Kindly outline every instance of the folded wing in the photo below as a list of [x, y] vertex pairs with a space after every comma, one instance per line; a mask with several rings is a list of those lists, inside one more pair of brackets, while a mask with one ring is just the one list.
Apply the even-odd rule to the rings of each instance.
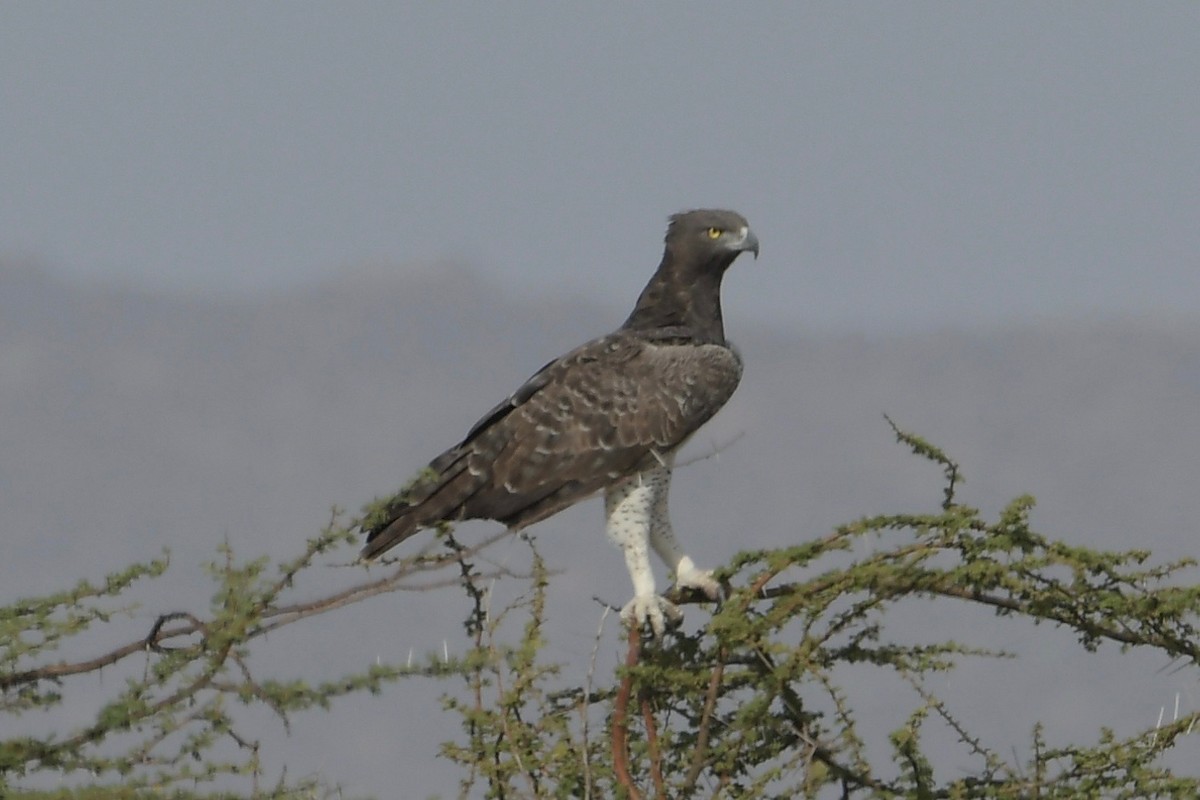
[[362, 556], [372, 559], [419, 530], [442, 522], [476, 518], [499, 520], [515, 530], [548, 517], [674, 451], [723, 406], [735, 390], [741, 375], [741, 361], [730, 347], [673, 340], [667, 332], [651, 336], [624, 330], [592, 341], [545, 366], [509, 398], [483, 417], [462, 442], [432, 461], [420, 477], [388, 510], [382, 521], [370, 530]]

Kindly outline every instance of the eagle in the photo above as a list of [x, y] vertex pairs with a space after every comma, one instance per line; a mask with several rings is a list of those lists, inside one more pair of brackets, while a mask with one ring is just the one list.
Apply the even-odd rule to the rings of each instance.
[[675, 455], [688, 439], [729, 400], [742, 378], [742, 359], [725, 337], [720, 299], [722, 276], [742, 252], [759, 253], [759, 241], [742, 215], [728, 210], [698, 209], [670, 216], [662, 260], [625, 322], [613, 332], [590, 341], [550, 362], [474, 424], [463, 440], [432, 460], [409, 486], [364, 522], [366, 541], [360, 557], [369, 562], [421, 530], [464, 519], [497, 520], [514, 531], [539, 522], [596, 493], [604, 492], [607, 536], [622, 549], [635, 594], [620, 612], [623, 621], [640, 629], [646, 625], [659, 637], [682, 616], [675, 605], [657, 594], [648, 552], [652, 548], [673, 572], [676, 587], [699, 590], [714, 600], [721, 590], [709, 571], [699, 569], [676, 541], [668, 515], [668, 495]]

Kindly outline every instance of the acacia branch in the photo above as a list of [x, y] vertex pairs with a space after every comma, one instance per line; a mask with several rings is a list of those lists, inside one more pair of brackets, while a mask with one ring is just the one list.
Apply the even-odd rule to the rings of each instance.
[[618, 782], [626, 791], [630, 800], [641, 800], [641, 795], [629, 772], [628, 728], [629, 720], [629, 702], [632, 691], [633, 678], [632, 669], [637, 665], [640, 655], [641, 633], [637, 626], [630, 626], [628, 632], [629, 644], [625, 661], [626, 672], [622, 679], [613, 710], [611, 739], [612, 745], [613, 766]]
[[663, 800], [667, 797], [662, 770], [661, 754], [658, 745], [657, 728], [648, 694], [644, 689], [640, 693], [640, 703], [644, 726], [645, 726], [651, 777], [657, 800]]
[[[440, 556], [400, 561], [397, 567], [390, 575], [350, 587], [313, 601], [263, 608], [258, 617], [270, 621], [246, 632], [245, 640], [249, 641], [301, 620], [357, 603], [375, 595], [400, 591], [427, 591], [458, 582], [457, 579], [413, 585], [403, 583], [413, 575], [442, 569], [457, 563], [459, 554], [451, 553]], [[148, 635], [115, 648], [96, 657], [74, 662], [63, 661], [17, 672], [0, 675], [0, 691], [26, 684], [89, 673], [119, 662], [131, 655], [148, 650], [161, 653], [179, 648], [167, 644], [174, 640], [198, 634], [206, 636], [206, 623], [188, 612], [172, 612], [158, 616]], [[511, 534], [509, 530], [502, 530], [469, 547], [463, 547], [460, 552], [462, 557], [470, 557]], [[187, 624], [166, 628], [166, 623], [178, 619], [188, 619]], [[490, 577], [513, 573], [498, 567]], [[290, 567], [286, 575], [294, 577], [296, 569]], [[284, 585], [277, 581], [271, 591]]]
[[698, 725], [696, 746], [684, 781], [682, 795], [686, 796], [691, 794], [705, 765], [711, 726], [721, 682], [724, 672], [726, 652], [723, 646], [718, 652], [718, 661], [711, 674], [699, 725]]
[[[1065, 593], [1061, 602], [1050, 608], [1034, 609], [1030, 601], [993, 594], [951, 583], [937, 575], [923, 572], [916, 576], [904, 575], [894, 580], [891, 586], [879, 586], [876, 590], [883, 594], [894, 596], [911, 593], [923, 593], [972, 602], [1010, 612], [1063, 624], [1091, 636], [1129, 645], [1140, 645], [1156, 647], [1174, 656], [1185, 656], [1200, 663], [1200, 647], [1188, 640], [1162, 634], [1140, 633], [1127, 628], [1120, 628], [1091, 619], [1077, 609], [1069, 593]], [[767, 600], [798, 594], [811, 595], [814, 591], [813, 585], [799, 582], [757, 589], [757, 596]], [[682, 603], [690, 602], [685, 598]]]

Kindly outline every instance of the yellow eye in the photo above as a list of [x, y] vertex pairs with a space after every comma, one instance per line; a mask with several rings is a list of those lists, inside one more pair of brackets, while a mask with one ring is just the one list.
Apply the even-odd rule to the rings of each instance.
[[707, 229], [707, 234], [710, 239], [717, 239], [722, 235], [723, 231], [716, 227], [711, 227]]

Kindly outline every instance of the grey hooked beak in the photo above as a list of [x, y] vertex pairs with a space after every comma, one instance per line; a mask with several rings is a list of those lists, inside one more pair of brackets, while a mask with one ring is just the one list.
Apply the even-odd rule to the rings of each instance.
[[756, 260], [759, 254], [759, 241], [756, 235], [747, 227], [742, 229], [740, 239], [734, 245], [733, 249], [739, 252], [752, 252]]

